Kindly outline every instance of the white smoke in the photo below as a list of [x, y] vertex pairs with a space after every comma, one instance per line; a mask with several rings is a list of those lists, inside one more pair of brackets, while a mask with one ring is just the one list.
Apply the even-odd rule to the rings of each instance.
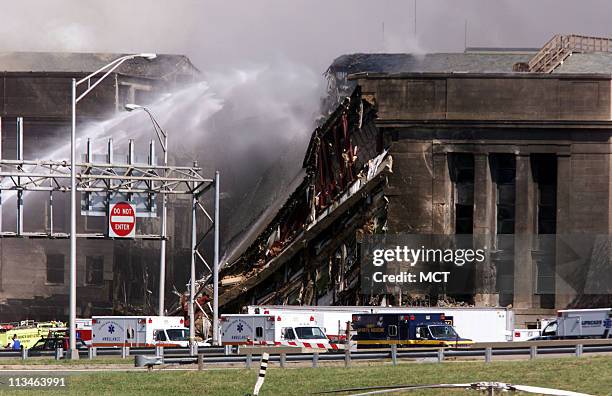
[[[323, 90], [322, 79], [307, 68], [282, 59], [266, 64], [250, 64], [240, 68], [236, 67], [223, 72], [206, 73], [204, 80], [174, 92], [166, 93], [147, 106], [168, 136], [170, 163], [176, 165], [190, 165], [197, 160], [206, 176], [212, 176], [215, 170], [220, 170], [225, 213], [222, 220], [226, 227], [225, 239], [231, 239], [241, 232], [242, 228], [256, 219], [300, 171], [302, 159], [316, 119]], [[148, 141], [156, 139], [151, 121], [144, 111], [122, 111], [107, 120], [86, 125], [79, 125], [77, 129], [77, 159], [81, 159], [85, 153], [87, 140], [91, 141], [94, 154], [106, 154], [108, 138], [112, 138], [116, 161], [125, 162], [130, 138], [135, 140], [137, 163], [147, 163]], [[69, 145], [62, 144], [37, 153], [37, 159], [69, 160]], [[161, 151], [157, 144], [157, 162], [160, 163]], [[7, 194], [7, 198], [12, 201], [15, 195]]]

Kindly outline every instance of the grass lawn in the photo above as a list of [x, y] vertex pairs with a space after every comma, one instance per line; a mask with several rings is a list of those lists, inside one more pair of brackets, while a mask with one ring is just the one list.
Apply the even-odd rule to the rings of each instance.
[[[587, 358], [549, 358], [532, 361], [510, 361], [487, 364], [479, 362], [417, 363], [404, 363], [395, 367], [385, 364], [360, 365], [349, 369], [338, 367], [280, 369], [272, 366], [269, 370], [260, 395], [299, 395], [310, 394], [320, 391], [351, 387], [396, 384], [457, 383], [483, 381], [495, 381], [557, 388], [598, 395], [612, 395], [612, 357], [600, 356]], [[102, 394], [123, 395], [225, 395], [244, 395], [252, 391], [259, 369], [223, 369], [207, 371], [119, 372], [74, 374], [70, 376], [67, 392], [42, 391], [7, 392], [5, 387], [2, 394], [47, 394], [98, 395]], [[454, 394], [479, 395], [473, 391], [413, 391], [409, 395], [441, 395]]]

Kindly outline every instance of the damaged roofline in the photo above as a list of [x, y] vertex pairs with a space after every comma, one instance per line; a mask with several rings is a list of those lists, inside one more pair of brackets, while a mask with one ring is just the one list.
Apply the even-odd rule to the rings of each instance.
[[504, 73], [494, 72], [490, 73], [482, 72], [468, 72], [457, 71], [453, 72], [407, 72], [395, 73], [373, 72], [361, 72], [349, 74], [347, 80], [372, 79], [406, 79], [451, 78], [468, 78], [479, 79], [502, 78], [512, 79], [519, 78], [544, 79], [563, 79], [606, 80], [612, 80], [612, 73], [546, 73], [524, 72], [512, 72]]

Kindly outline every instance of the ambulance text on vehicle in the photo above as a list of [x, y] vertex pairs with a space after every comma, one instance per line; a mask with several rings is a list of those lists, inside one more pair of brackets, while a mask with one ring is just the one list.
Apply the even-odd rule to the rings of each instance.
[[233, 314], [221, 316], [222, 345], [286, 345], [328, 349], [332, 347], [324, 332], [316, 321], [315, 316], [302, 314], [268, 315], [254, 314]]
[[92, 316], [92, 346], [97, 347], [118, 347], [122, 346], [137, 347], [150, 347], [155, 346], [178, 347], [187, 347], [189, 344], [189, 331], [185, 327], [183, 317], [157, 316]]

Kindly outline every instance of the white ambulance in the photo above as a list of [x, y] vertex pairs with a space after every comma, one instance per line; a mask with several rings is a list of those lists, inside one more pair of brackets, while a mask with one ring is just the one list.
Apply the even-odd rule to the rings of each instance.
[[92, 346], [97, 347], [151, 347], [155, 346], [176, 347], [187, 347], [189, 344], [189, 330], [185, 327], [183, 317], [157, 316], [92, 316]]
[[309, 348], [323, 348], [328, 349], [332, 348], [324, 332], [317, 323], [314, 315], [306, 314], [286, 314], [272, 315], [250, 314], [230, 314], [220, 316], [222, 345], [278, 345], [299, 346]]

